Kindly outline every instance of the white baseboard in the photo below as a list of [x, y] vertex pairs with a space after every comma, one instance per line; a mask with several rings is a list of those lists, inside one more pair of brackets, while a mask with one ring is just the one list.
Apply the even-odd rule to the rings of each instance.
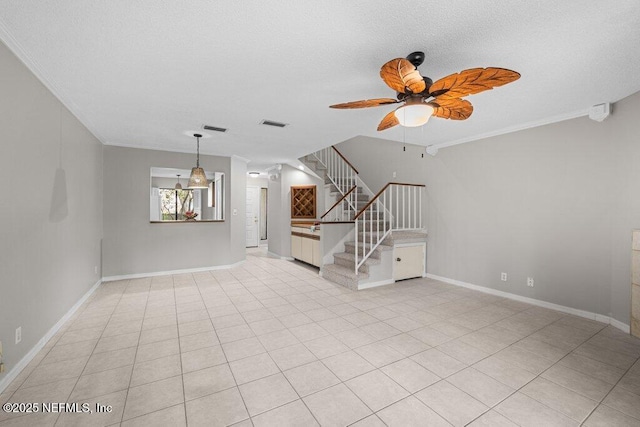
[[46, 344], [73, 315], [84, 302], [92, 295], [102, 282], [100, 279], [79, 299], [57, 323], [49, 330], [27, 354], [12, 368], [0, 382], [0, 395], [9, 385], [31, 361]]
[[292, 257], [282, 256], [272, 252], [268, 251], [267, 250], [267, 255], [272, 258], [280, 259], [290, 261], [294, 261], [294, 258]]
[[389, 279], [385, 280], [368, 283], [365, 283], [361, 285], [358, 286], [358, 290], [361, 290], [376, 287], [387, 285], [395, 283], [396, 282], [392, 279]]
[[140, 278], [168, 275], [191, 273], [219, 270], [228, 269], [240, 266], [246, 261], [242, 260], [233, 264], [198, 268], [175, 270], [154, 272], [131, 274], [125, 275], [111, 276], [103, 277], [102, 281], [107, 282], [121, 280], [126, 280]]
[[562, 312], [597, 321], [602, 323], [609, 324], [626, 333], [630, 333], [630, 326], [608, 316], [603, 315], [587, 311], [548, 302], [498, 290], [469, 283], [432, 274], [427, 274], [426, 277], [444, 282], [450, 284], [505, 298], [522, 302], [541, 307], [551, 309]]

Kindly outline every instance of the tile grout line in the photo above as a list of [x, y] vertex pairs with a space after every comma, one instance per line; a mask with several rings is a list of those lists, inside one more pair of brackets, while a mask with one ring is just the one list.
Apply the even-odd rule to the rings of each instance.
[[[213, 328], [219, 343], [227, 364], [232, 377], [239, 395], [243, 403], [244, 408], [247, 414], [247, 419], [251, 420], [251, 415], [249, 411], [246, 403], [239, 388], [240, 386], [238, 383], [229, 361], [221, 341], [220, 340], [216, 329], [210, 314], [207, 309], [208, 316], [209, 314], [209, 319]], [[227, 293], [221, 285], [222, 292], [230, 299]], [[230, 300], [236, 310], [237, 308], [234, 303]], [[198, 290], [202, 298], [201, 292], [198, 285]], [[218, 393], [218, 392], [210, 394], [212, 395]], [[225, 390], [221, 390], [220, 392]], [[206, 308], [206, 303], [205, 306]], [[224, 389], [227, 390], [229, 389]]]
[[[341, 292], [333, 295], [329, 293], [325, 292], [326, 288], [322, 286], [317, 286], [310, 281], [313, 279], [305, 275], [301, 276], [292, 275], [286, 282], [283, 279], [271, 284], [276, 285], [281, 285], [274, 291], [269, 284], [263, 282], [256, 277], [254, 271], [269, 271], [270, 275], [286, 274], [290, 275], [290, 273], [283, 269], [262, 270], [258, 268], [249, 269], [245, 268], [239, 271], [244, 272], [239, 275], [229, 274], [236, 280], [232, 281], [225, 281], [224, 286], [220, 283], [212, 272], [208, 272], [215, 280], [221, 291], [225, 294], [236, 311], [243, 320], [243, 324], [251, 329], [253, 334], [251, 338], [257, 339], [261, 343], [260, 336], [264, 335], [256, 335], [251, 326], [251, 323], [267, 320], [272, 318], [278, 320], [281, 324], [280, 318], [284, 315], [277, 316], [270, 310], [279, 306], [265, 306], [257, 296], [260, 292], [252, 293], [252, 286], [247, 287], [243, 281], [249, 281], [253, 286], [256, 281], [263, 284], [258, 287], [264, 292], [268, 292], [264, 287], [268, 288], [272, 292], [278, 295], [277, 298], [287, 301], [282, 305], [286, 305], [296, 309], [296, 313], [304, 315], [307, 311], [316, 309], [309, 309], [305, 310], [298, 307], [306, 305], [309, 307], [312, 303], [319, 304], [323, 309], [327, 309], [337, 315], [336, 316], [325, 320], [337, 319], [343, 319], [350, 323], [352, 323], [344, 317], [351, 315], [347, 314], [340, 315], [331, 309], [333, 307], [350, 305], [356, 309], [354, 314], [363, 313], [371, 315], [368, 311], [377, 308], [386, 307], [389, 305], [398, 305], [399, 308], [401, 304], [407, 305], [407, 296], [400, 298], [391, 298], [390, 292], [373, 292], [363, 295], [364, 299], [354, 299], [349, 297], [355, 297], [354, 292]], [[395, 316], [383, 320], [373, 315], [378, 321], [374, 323], [380, 323], [388, 325], [393, 328], [394, 326], [386, 322], [389, 320], [401, 317], [406, 317], [415, 321], [424, 326], [406, 331], [400, 329], [396, 334], [383, 338], [377, 339], [370, 343], [364, 344], [353, 348], [338, 339], [334, 333], [322, 327], [320, 324], [323, 320], [316, 320], [312, 317], [310, 324], [314, 324], [324, 331], [328, 333], [327, 337], [332, 337], [348, 347], [348, 349], [335, 355], [327, 357], [331, 357], [348, 352], [353, 352], [360, 355], [356, 350], [369, 345], [379, 343], [398, 351], [385, 341], [391, 338], [402, 335], [408, 335], [430, 347], [428, 349], [435, 349], [441, 351], [449, 357], [457, 360], [457, 358], [439, 349], [438, 346], [445, 343], [442, 343], [437, 346], [432, 346], [419, 339], [416, 338], [409, 334], [410, 332], [424, 327], [428, 327], [431, 323], [423, 324], [422, 321], [412, 318], [409, 314], [405, 315], [394, 310], [392, 310]], [[574, 353], [576, 349], [583, 345], [606, 329], [606, 326], [595, 332], [591, 336], [575, 347], [559, 359], [554, 362], [540, 373], [535, 374], [534, 378], [516, 389], [508, 396], [490, 407], [478, 417], [476, 419], [480, 417], [497, 406], [509, 397], [518, 392], [528, 384], [540, 377], [551, 368], [557, 365], [566, 357]], [[550, 323], [546, 324], [522, 337], [516, 341], [501, 349], [496, 352], [490, 353], [485, 357], [477, 361], [470, 365], [463, 361], [460, 362], [465, 366], [464, 370], [474, 366], [481, 361], [493, 356], [501, 351], [513, 346], [537, 333], [541, 330], [566, 318], [573, 317], [565, 315]], [[239, 306], [246, 303], [242, 302], [233, 302], [238, 300], [245, 294], [239, 293], [230, 298], [228, 291], [232, 290], [240, 290], [247, 292], [246, 296], [251, 296], [256, 301], [260, 302], [261, 308], [240, 311]], [[465, 334], [454, 337], [449, 336], [451, 339], [445, 342], [451, 342], [456, 341], [465, 336], [481, 330], [486, 327], [490, 326], [509, 318], [515, 316], [534, 310], [534, 307], [529, 307], [515, 312], [510, 315], [483, 326], [481, 328], [471, 330]], [[488, 303], [484, 303], [477, 307], [452, 315], [451, 314], [432, 323], [436, 323], [445, 322], [452, 323], [452, 320], [476, 310], [480, 310], [491, 305], [497, 305], [496, 301]], [[453, 304], [462, 300], [474, 301], [475, 299], [466, 293], [451, 293], [451, 295], [447, 295], [447, 300], [432, 307], [436, 307], [448, 304]], [[324, 366], [332, 372], [316, 354], [311, 351], [308, 345], [309, 340], [302, 342], [296, 337], [299, 342], [282, 348], [292, 347], [301, 344], [305, 349], [313, 354], [315, 360], [304, 364], [292, 367], [292, 369], [319, 361]], [[291, 383], [280, 367], [275, 361], [268, 350], [262, 346], [271, 361], [277, 367], [280, 374], [284, 376], [290, 386], [295, 392], [298, 397], [298, 400], [302, 400], [306, 407], [315, 419], [315, 415], [310, 411], [303, 399]], [[413, 291], [418, 286], [413, 286], [407, 289], [409, 296], [423, 298], [432, 295], [437, 296], [438, 294], [449, 293], [452, 291], [448, 289], [442, 289], [437, 292], [433, 292], [426, 294]], [[248, 322], [249, 318], [247, 314], [257, 310], [266, 310], [271, 314], [271, 318], [254, 320], [254, 322]], [[403, 356], [400, 360], [388, 363], [379, 367], [375, 365], [373, 370], [356, 376], [355, 378], [377, 371], [382, 371], [389, 379], [395, 383], [396, 382], [381, 369], [390, 364], [407, 359], [420, 353], [416, 353], [410, 356], [406, 356], [404, 352], [400, 352]], [[225, 356], [226, 365], [230, 364], [223, 346], [218, 337], [218, 331], [213, 324], [213, 319], [211, 316], [211, 312], [205, 303], [205, 309], [207, 313], [209, 320], [213, 327], [213, 331], [218, 340], [218, 344], [220, 345], [222, 352]], [[182, 369], [182, 348], [180, 340], [181, 337], [178, 319], [178, 304], [176, 299], [174, 307], [176, 319], [176, 327], [178, 334], [178, 347], [181, 360], [181, 371]], [[600, 405], [615, 388], [634, 365], [633, 362], [631, 365], [618, 380], [604, 397], [600, 399]], [[94, 351], [98, 343], [112, 319], [113, 319], [114, 313], [117, 309], [118, 303], [112, 308], [112, 312], [101, 334], [94, 347]], [[200, 301], [204, 302], [204, 298], [200, 286], [192, 273], [190, 278], [194, 281], [200, 295]], [[305, 290], [291, 293], [288, 289], [294, 289], [293, 283], [300, 284], [300, 281]], [[182, 372], [183, 400], [185, 408], [185, 420], [186, 418], [186, 394], [184, 384], [184, 372]], [[340, 303], [326, 304], [324, 303], [324, 298], [336, 298]], [[138, 337], [138, 343], [134, 357], [134, 369], [135, 367], [135, 359], [137, 359], [137, 353], [139, 349], [142, 331], [140, 331]], [[177, 296], [177, 291], [174, 276], [172, 276], [174, 301]], [[148, 304], [152, 292], [148, 289], [145, 304], [145, 314]], [[371, 301], [378, 306], [367, 309], [360, 308], [369, 306], [364, 301]], [[423, 312], [428, 315], [430, 312], [421, 310], [414, 305], [409, 304], [415, 310], [410, 312]], [[349, 387], [346, 382], [341, 380], [338, 384], [344, 384], [346, 388], [356, 395], [356, 399], [361, 400]], [[37, 368], [47, 355], [55, 346], [52, 346], [36, 365]], [[322, 292], [327, 295], [321, 295], [316, 298], [308, 295], [316, 292]], [[127, 395], [125, 398], [125, 404], [132, 381], [133, 377], [133, 371], [129, 382], [129, 388], [127, 388]], [[538, 354], [523, 347], [521, 350], [536, 356]], [[447, 380], [450, 377], [458, 372], [439, 379], [436, 383]], [[408, 392], [410, 397], [429, 387], [428, 386], [413, 393]], [[354, 329], [365, 332], [361, 328], [367, 325], [358, 326], [354, 324]], [[582, 357], [599, 362], [598, 360], [586, 355], [581, 355]], [[287, 403], [260, 413], [262, 414], [290, 403]], [[486, 351], [465, 342], [464, 343], [483, 352]], [[283, 331], [289, 331], [292, 329], [283, 324]], [[539, 340], [546, 345], [554, 347], [556, 346], [545, 341]], [[381, 410], [396, 403], [394, 402], [373, 413], [377, 414]], [[333, 386], [329, 386], [321, 390], [318, 390], [310, 395], [318, 393]], [[233, 371], [230, 371], [234, 379], [235, 387], [239, 387], [235, 379]], [[120, 302], [122, 300], [127, 288], [125, 286], [125, 291], [120, 294]], [[596, 406], [585, 419], [585, 420], [597, 409], [598, 405]], [[469, 394], [453, 385], [456, 389], [470, 396]], [[262, 377], [244, 384], [247, 384], [267, 377]], [[241, 393], [240, 394], [248, 414], [248, 411]], [[95, 354], [92, 350], [88, 360]], [[576, 393], [573, 389], [567, 388], [567, 390]], [[547, 408], [548, 406], [541, 402], [538, 402]], [[124, 412], [125, 408], [123, 408], [123, 413], [121, 420], [124, 418]], [[281, 293], [276, 292], [278, 289], [284, 291]], [[550, 407], [551, 410], [564, 414]], [[428, 369], [421, 365], [420, 366], [431, 373]], [[488, 377], [498, 381], [489, 374]], [[238, 340], [229, 341], [229, 343], [240, 341]], [[593, 344], [599, 348], [607, 348]], [[361, 301], [363, 302], [356, 306], [355, 304]], [[453, 325], [463, 326], [453, 322]], [[560, 384], [556, 384], [560, 387], [566, 388]], [[237, 360], [240, 360], [251, 356], [247, 356]], [[192, 311], [188, 310], [184, 313], [189, 313]], [[618, 339], [615, 337], [607, 337], [613, 339]], [[406, 390], [403, 386], [399, 385], [402, 389]], [[304, 296], [307, 299], [299, 299]], [[441, 333], [437, 328], [433, 329]], [[18, 387], [13, 393], [20, 389]], [[300, 297], [293, 298], [295, 295]], [[143, 315], [143, 324], [144, 322], [144, 313]], [[564, 348], [558, 348], [564, 351]], [[189, 301], [184, 304], [189, 304]], [[86, 363], [83, 372], [87, 365]], [[568, 324], [565, 326], [572, 326]], [[352, 378], [346, 381], [352, 380]], [[249, 419], [251, 418], [249, 413]], [[384, 302], [380, 301], [387, 300]], [[319, 337], [319, 339], [324, 337]], [[274, 351], [279, 349], [274, 349]], [[586, 375], [590, 377], [587, 373]], [[143, 416], [148, 414], [143, 414]], [[556, 383], [550, 380], [551, 382]]]
[[[558, 364], [564, 359], [575, 351], [575, 349], [579, 347], [602, 331], [607, 326], [605, 326], [598, 331], [594, 332], [590, 337], [583, 341], [583, 343], [576, 347], [543, 371], [535, 376], [534, 378], [527, 382], [517, 389], [507, 397], [503, 399], [492, 407], [489, 409], [491, 410], [510, 397], [521, 390], [529, 384], [539, 378], [547, 379], [542, 377], [542, 373], [543, 374], [550, 369]], [[539, 401], [539, 400], [532, 397], [525, 393], [524, 394], [528, 397], [534, 400], [540, 404], [550, 409], [555, 412], [559, 413], [568, 418], [574, 420], [572, 417], [549, 406], [543, 402]], [[587, 416], [584, 420], [578, 421], [581, 425], [588, 417], [599, 405], [600, 401], [596, 406]], [[568, 388], [554, 382], [557, 385], [570, 391], [578, 394], [583, 397], [586, 397]], [[554, 324], [558, 322], [564, 318], [568, 317], [570, 315], [566, 315], [546, 326]], [[515, 421], [510, 419], [505, 414], [499, 413], [504, 417], [515, 423]], [[523, 338], [524, 339], [528, 337], [542, 329], [544, 329], [544, 327]], [[485, 413], [476, 418], [480, 418]], [[484, 413], [489, 412], [488, 410]], [[515, 342], [523, 341], [521, 340]], [[590, 360], [595, 360], [594, 358]], [[474, 419], [472, 422], [476, 420]]]
[[[599, 406], [604, 405], [609, 407], [632, 418], [639, 419], [635, 417], [624, 412], [611, 407], [604, 402], [608, 396], [609, 396], [622, 380], [629, 372], [638, 361], [640, 357], [637, 357], [633, 364], [628, 368], [609, 391], [598, 403], [585, 418], [581, 423], [581, 425], [592, 415]], [[634, 394], [636, 393], [631, 392]]]
[[[137, 356], [138, 351], [142, 335], [142, 326], [143, 326], [147, 308], [148, 304], [150, 291], [153, 278], [149, 278], [149, 288], [146, 293], [145, 304], [142, 316], [142, 320], [141, 329], [138, 336], [138, 339], [134, 356], [132, 368], [131, 375], [129, 379], [129, 384], [126, 390], [125, 398], [121, 418], [120, 423], [124, 422], [124, 418], [127, 406], [128, 397], [132, 382], [134, 374]], [[126, 293], [127, 288], [131, 285], [131, 280], [130, 280], [124, 290], [122, 296]]]
[[178, 303], [176, 295], [175, 275], [171, 276], [173, 294], [175, 311], [176, 321], [177, 338], [178, 348], [178, 352], [180, 360], [180, 372], [182, 387], [183, 402], [182, 403], [184, 414], [185, 426], [188, 426], [188, 418], [186, 400], [186, 395], [184, 381], [184, 372], [182, 352], [180, 329], [180, 325], [178, 313]]
[[[57, 345], [55, 344], [48, 349], [43, 357], [36, 364], [34, 368], [30, 373], [21, 383], [18, 387], [9, 397], [9, 399], [22, 388], [22, 387], [37, 368], [40, 367], [41, 363], [52, 350]], [[78, 382], [91, 357], [96, 346], [99, 341], [100, 337], [99, 337], [94, 346], [94, 348], [89, 356], [86, 361], [84, 367], [70, 391], [65, 401], [67, 401], [73, 393], [73, 391], [77, 385]], [[75, 323], [80, 315], [85, 312], [89, 304], [94, 300], [95, 291], [91, 297], [91, 298], [84, 302], [81, 307], [84, 307], [81, 312], [74, 316], [73, 321], [71, 324]], [[32, 387], [39, 387], [55, 383], [60, 381], [64, 381], [65, 379], [57, 380], [40, 384]], [[56, 343], [60, 340], [65, 333], [68, 332], [68, 327], [62, 331], [58, 331], [62, 334], [56, 339]], [[57, 424], [61, 414], [59, 412], [55, 418], [54, 425]], [[14, 418], [19, 418], [30, 415], [28, 414], [23, 414]], [[108, 320], [103, 329], [102, 335], [107, 326], [109, 321]], [[69, 360], [74, 360], [72, 359], [66, 359]], [[77, 342], [82, 342], [81, 340]], [[75, 344], [74, 342], [70, 344]], [[24, 388], [29, 388], [28, 386]], [[7, 421], [11, 419], [10, 417]]]

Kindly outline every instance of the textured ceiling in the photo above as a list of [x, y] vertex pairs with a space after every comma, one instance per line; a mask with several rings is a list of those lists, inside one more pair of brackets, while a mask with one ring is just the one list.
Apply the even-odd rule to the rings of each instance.
[[[253, 166], [290, 162], [311, 151], [361, 135], [419, 144], [441, 146], [584, 114], [594, 104], [616, 101], [640, 90], [640, 1], [634, 0], [599, 1], [555, 0], [434, 1], [328, 0], [317, 2], [294, 0], [192, 1], [0, 0], [0, 37], [79, 118], [105, 144], [194, 152], [196, 143], [184, 132], [201, 130], [203, 123], [230, 129], [201, 141], [202, 153], [249, 158]], [[467, 98], [476, 106], [472, 118], [462, 122], [433, 119], [423, 128], [376, 131], [377, 124], [393, 106], [356, 110], [331, 110], [328, 104], [394, 95], [378, 76], [381, 64], [416, 50], [425, 51], [426, 59], [419, 71], [434, 80], [466, 68], [496, 66], [520, 71], [522, 78], [515, 83]], [[258, 125], [263, 118], [291, 124], [283, 129]]]

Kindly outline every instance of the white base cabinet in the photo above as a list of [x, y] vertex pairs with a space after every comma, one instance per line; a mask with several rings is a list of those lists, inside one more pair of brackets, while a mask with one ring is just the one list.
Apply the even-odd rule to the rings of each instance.
[[321, 242], [320, 240], [321, 236], [319, 228], [313, 231], [309, 228], [297, 227], [291, 227], [291, 256], [296, 259], [318, 267], [321, 267], [322, 255]]

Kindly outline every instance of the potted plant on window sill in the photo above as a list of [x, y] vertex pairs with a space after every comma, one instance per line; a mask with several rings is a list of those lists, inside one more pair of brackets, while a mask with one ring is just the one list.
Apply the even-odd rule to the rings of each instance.
[[184, 217], [185, 217], [187, 221], [195, 221], [195, 219], [198, 215], [199, 214], [193, 211], [187, 211], [185, 212], [184, 213]]

